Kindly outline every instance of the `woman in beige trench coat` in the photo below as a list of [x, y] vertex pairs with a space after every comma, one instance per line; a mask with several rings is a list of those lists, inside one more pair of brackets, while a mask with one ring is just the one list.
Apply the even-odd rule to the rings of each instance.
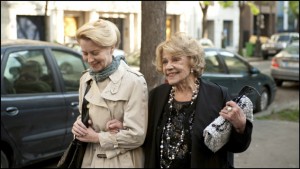
[[[88, 102], [89, 114], [90, 118], [88, 127], [85, 127], [81, 121], [80, 115], [73, 124], [72, 132], [77, 139], [89, 143], [86, 150], [81, 168], [141, 168], [144, 164], [144, 156], [142, 148], [140, 147], [143, 143], [146, 135], [148, 115], [148, 91], [146, 82], [142, 74], [133, 70], [121, 59], [112, 55], [114, 50], [120, 42], [120, 35], [119, 31], [115, 25], [107, 20], [99, 19], [97, 21], [83, 25], [77, 32], [77, 40], [82, 49], [82, 58], [90, 65], [90, 69], [84, 73], [80, 79], [79, 98], [79, 108], [80, 112], [83, 96]], [[85, 90], [90, 80], [90, 89], [85, 96]], [[122, 126], [120, 130], [113, 126], [117, 123]]]

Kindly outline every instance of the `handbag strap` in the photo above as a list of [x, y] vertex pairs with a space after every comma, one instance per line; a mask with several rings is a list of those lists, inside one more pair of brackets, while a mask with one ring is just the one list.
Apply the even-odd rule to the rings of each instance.
[[83, 97], [82, 108], [82, 114], [81, 118], [83, 123], [87, 126], [88, 126], [89, 113], [88, 111], [89, 109], [87, 107], [88, 102], [85, 98], [85, 96], [89, 90], [91, 86], [90, 84], [92, 80], [88, 80], [90, 81], [87, 81], [87, 86]]

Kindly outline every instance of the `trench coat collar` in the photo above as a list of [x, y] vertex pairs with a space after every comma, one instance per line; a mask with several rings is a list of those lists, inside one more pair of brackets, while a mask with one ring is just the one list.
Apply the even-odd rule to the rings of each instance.
[[[122, 78], [126, 72], [128, 67], [126, 63], [122, 61], [121, 61], [119, 66], [117, 70], [112, 74], [109, 77], [110, 80], [105, 88], [100, 92], [99, 88], [95, 80], [92, 80], [91, 87], [90, 91], [87, 93], [86, 97], [89, 98], [90, 98], [89, 101], [94, 104], [100, 106], [107, 107], [107, 105], [103, 105], [103, 103], [107, 104], [105, 100], [111, 100], [115, 101], [119, 99], [125, 99], [122, 97], [126, 97], [127, 96], [122, 96], [122, 93], [118, 94], [118, 92], [121, 92], [120, 89]], [[93, 79], [91, 78], [93, 77], [88, 74], [84, 80], [86, 84], [89, 80]], [[100, 94], [101, 97], [93, 97], [94, 93], [95, 95], [96, 93]], [[118, 97], [115, 96], [119, 95], [118, 96]]]
[[[126, 63], [122, 60], [121, 59], [120, 64], [118, 68], [114, 73], [109, 76], [109, 77], [113, 84], [120, 82], [121, 79], [125, 72], [127, 68], [125, 67], [127, 67]], [[87, 75], [84, 81], [85, 81], [86, 84], [89, 80], [92, 80], [92, 76], [88, 75], [88, 77]], [[90, 69], [87, 69], [87, 73], [88, 71]]]

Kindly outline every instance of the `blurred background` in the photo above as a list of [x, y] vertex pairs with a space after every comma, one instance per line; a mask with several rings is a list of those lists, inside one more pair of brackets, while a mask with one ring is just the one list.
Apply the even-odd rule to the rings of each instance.
[[[203, 38], [209, 39], [217, 47], [221, 47], [245, 55], [252, 56], [257, 55], [255, 44], [258, 43], [262, 44], [267, 42], [271, 35], [278, 32], [299, 32], [299, 2], [293, 1], [183, 1], [166, 1], [166, 38], [179, 31], [187, 32], [192, 36], [200, 40]], [[119, 48], [127, 54], [137, 52], [141, 47], [141, 37], [142, 13], [141, 5], [142, 1], [36, 1], [1, 1], [1, 39], [31, 39], [49, 41], [76, 47], [75, 34], [77, 29], [85, 23], [98, 18], [102, 18], [107, 19], [115, 23], [121, 31], [122, 39], [121, 44]], [[147, 15], [151, 15], [154, 13], [148, 13]]]
[[[257, 103], [258, 110], [254, 117], [258, 118], [267, 115], [276, 116], [272, 121], [256, 120], [252, 146], [245, 152], [236, 155], [236, 166], [243, 168], [253, 167], [268, 168], [273, 167], [277, 168], [290, 167], [299, 168], [299, 1], [294, 1], [1, 1], [1, 146], [1, 168], [16, 167], [41, 168], [55, 168], [58, 158], [46, 165], [45, 160], [55, 157], [59, 157], [73, 137], [70, 130], [74, 120], [77, 116], [78, 82], [82, 71], [86, 69], [80, 54], [81, 50], [75, 38], [76, 30], [85, 23], [101, 18], [109, 20], [116, 24], [121, 33], [121, 43], [114, 55], [124, 55], [128, 64], [137, 69], [145, 76], [149, 90], [157, 85], [165, 82], [163, 76], [154, 71], [155, 48], [161, 42], [169, 38], [177, 32], [185, 32], [199, 41], [206, 51], [206, 70], [202, 77], [228, 87], [232, 94], [246, 84], [253, 86], [261, 93], [261, 97]], [[14, 82], [19, 69], [15, 69], [18, 65], [16, 59], [22, 60], [26, 58], [34, 58], [44, 66], [41, 70], [55, 85], [50, 92], [13, 93], [14, 90], [4, 91], [9, 85], [5, 82]], [[275, 122], [281, 113], [290, 118], [288, 123]], [[33, 43], [23, 40], [17, 43], [19, 39], [38, 40]], [[41, 162], [40, 167], [35, 167], [28, 165]], [[57, 123], [50, 125], [48, 121], [57, 121]], [[18, 132], [28, 132], [22, 135]], [[216, 69], [209, 69], [211, 65]], [[60, 108], [56, 112], [53, 108]], [[41, 41], [52, 42], [47, 44]], [[64, 62], [71, 63], [72, 67]]]

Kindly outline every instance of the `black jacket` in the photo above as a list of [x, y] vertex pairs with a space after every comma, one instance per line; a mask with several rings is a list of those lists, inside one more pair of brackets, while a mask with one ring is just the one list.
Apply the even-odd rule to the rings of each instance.
[[[247, 120], [246, 127], [244, 134], [239, 134], [232, 130], [229, 142], [218, 151], [214, 153], [204, 144], [203, 130], [215, 119], [219, 116], [219, 112], [230, 98], [226, 88], [204, 80], [200, 78], [200, 86], [197, 99], [195, 117], [193, 125], [192, 147], [191, 162], [191, 168], [228, 168], [233, 167], [233, 153], [244, 152], [249, 146], [251, 141], [252, 129], [253, 127], [251, 122]], [[144, 143], [145, 157], [145, 168], [160, 168], [159, 160], [160, 156], [160, 152], [159, 148], [160, 142], [160, 136], [162, 132], [162, 127], [158, 123], [160, 118], [162, 118], [163, 109], [168, 100], [171, 86], [167, 84], [163, 84], [150, 91], [149, 96], [149, 116], [147, 135]]]

